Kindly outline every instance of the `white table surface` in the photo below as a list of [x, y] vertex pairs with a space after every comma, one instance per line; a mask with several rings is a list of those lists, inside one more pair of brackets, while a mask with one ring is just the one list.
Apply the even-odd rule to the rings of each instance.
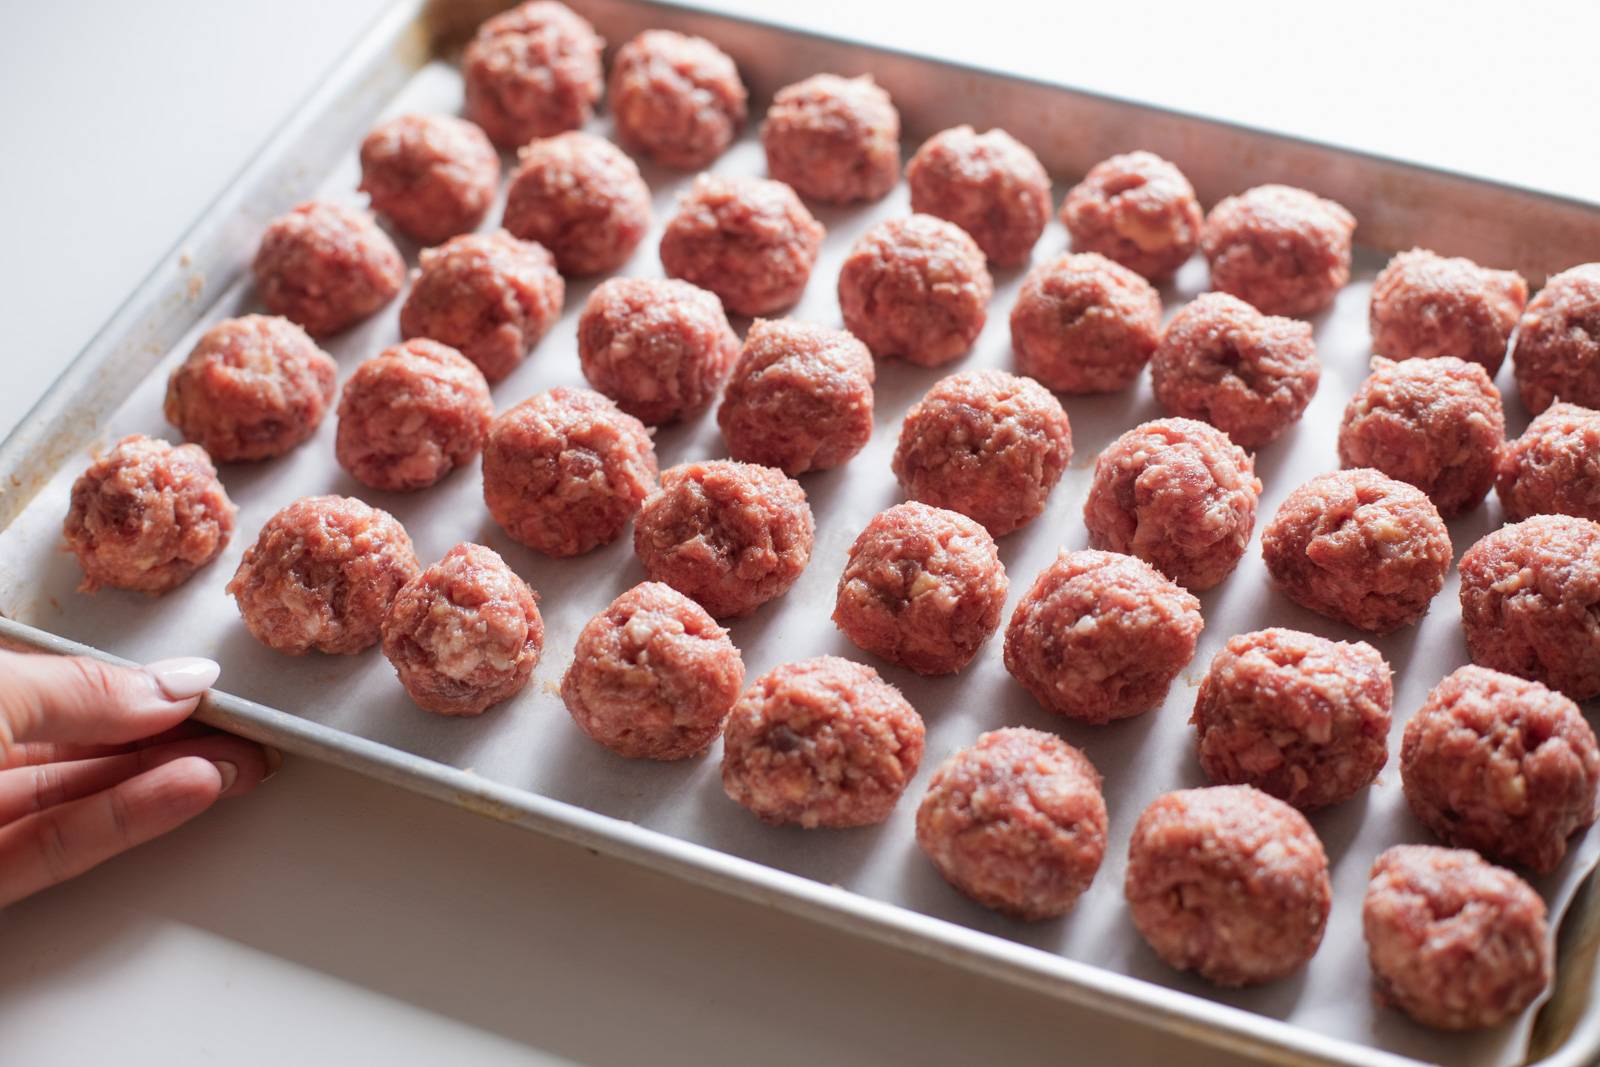
[[[1173, 1062], [1200, 1067], [1234, 1061], [1168, 1039], [484, 820], [309, 761], [292, 761], [261, 791], [68, 885], [0, 913], [0, 1048], [7, 1064], [277, 1064], [282, 1062], [703, 1064]], [[1503, 2], [1181, 5], [1164, 18], [1132, 5], [1069, 5], [987, 0], [975, 25], [965, 4], [843, 0], [716, 2], [1022, 71], [1583, 196], [1600, 195], [1592, 53], [1600, 7], [1589, 3], [1507, 6]], [[6, 205], [0, 284], [4, 320], [0, 430], [8, 429], [381, 5], [381, 0], [86, 0], [8, 5], [0, 54], [0, 202]]]

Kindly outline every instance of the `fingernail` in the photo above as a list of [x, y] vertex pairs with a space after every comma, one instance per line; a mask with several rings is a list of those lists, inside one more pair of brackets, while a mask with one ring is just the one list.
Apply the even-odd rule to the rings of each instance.
[[235, 764], [225, 761], [214, 761], [214, 765], [220, 775], [222, 784], [221, 793], [226, 794], [238, 778], [238, 770]]
[[273, 746], [262, 746], [266, 765], [266, 772], [263, 776], [263, 781], [272, 777], [281, 767], [283, 763], [283, 754]]
[[153, 678], [167, 698], [172, 701], [183, 701], [199, 696], [211, 687], [220, 675], [220, 665], [211, 660], [197, 657], [183, 657], [158, 661], [144, 666], [143, 670]]

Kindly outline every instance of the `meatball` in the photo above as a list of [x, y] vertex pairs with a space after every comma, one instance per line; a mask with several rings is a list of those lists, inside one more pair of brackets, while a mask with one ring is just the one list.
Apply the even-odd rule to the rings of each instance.
[[1362, 908], [1364, 933], [1379, 1002], [1396, 1007], [1424, 1025], [1454, 1030], [1490, 1027], [1517, 1015], [1534, 1002], [1550, 982], [1554, 965], [1544, 903], [1532, 887], [1509, 871], [1491, 865], [1469, 850], [1402, 844], [1386, 850], [1374, 864]]
[[887, 818], [919, 766], [924, 748], [924, 722], [900, 692], [870, 667], [829, 655], [779, 666], [758, 679], [736, 702], [728, 719], [724, 741], [723, 786], [727, 795], [769, 824], [795, 824], [805, 828], [848, 828], [876, 824]]
[[297, 656], [313, 649], [330, 654], [353, 654], [378, 642], [384, 619], [399, 590], [419, 574], [420, 566], [407, 532], [391, 515], [353, 498], [328, 495], [302, 498], [281, 509], [264, 524], [255, 543], [247, 549], [226, 590], [234, 598], [248, 631], [265, 645], [279, 652]]
[[1487, 269], [1465, 258], [1444, 258], [1429, 250], [1414, 249], [1397, 254], [1375, 279], [1370, 299], [1369, 322], [1373, 351], [1396, 360], [1453, 356], [1482, 365], [1491, 379], [1505, 360], [1510, 338], [1528, 299], [1527, 282], [1516, 272]]
[[623, 144], [660, 164], [685, 170], [707, 168], [730, 144], [746, 117], [747, 94], [733, 59], [706, 39], [666, 30], [645, 30], [621, 47], [614, 58], [610, 82], [610, 104], [617, 135]]
[[583, 126], [592, 115], [602, 89], [601, 55], [604, 43], [587, 21], [554, 0], [534, 0], [484, 21], [462, 56], [466, 114], [502, 149], [511, 150], [537, 137], [545, 137]]
[[1600, 262], [1578, 266], [1551, 277], [1528, 305], [1520, 321], [1512, 354], [1513, 369], [1521, 400], [1532, 414], [1542, 413], [1556, 399], [1600, 409]]
[[263, 233], [251, 266], [260, 299], [269, 312], [291, 319], [316, 338], [334, 334], [374, 314], [397, 295], [406, 277], [406, 264], [394, 244], [368, 214], [326, 202], [314, 201], [301, 204], [269, 224]]
[[455, 350], [426, 339], [415, 339], [390, 347], [360, 365], [345, 384], [339, 406], [335, 455], [340, 465], [361, 483], [380, 490], [403, 491], [429, 487], [479, 453], [494, 414], [487, 381], [477, 367]]
[[812, 513], [800, 484], [773, 468], [727, 461], [682, 464], [663, 473], [660, 487], [644, 502], [634, 532], [635, 550], [649, 578], [667, 584], [697, 601], [715, 618], [742, 617], [789, 590], [810, 561], [815, 531]]
[[517, 404], [493, 420], [484, 446], [483, 485], [485, 502], [494, 520], [517, 542], [554, 557], [572, 557], [616, 540], [657, 482], [657, 462], [649, 432], [638, 420], [620, 411], [609, 399], [588, 389], [556, 387]]
[[1098, 456], [1083, 513], [1090, 547], [1137, 556], [1193, 592], [1216, 586], [1235, 569], [1253, 532], [1262, 482], [1255, 476], [1253, 457], [1232, 444], [1225, 433], [1206, 424], [1186, 419], [1163, 419], [1145, 423], [1121, 435]]
[[651, 426], [696, 416], [710, 404], [738, 355], [740, 343], [715, 295], [689, 283], [671, 279], [612, 278], [602, 283], [591, 292], [578, 323], [578, 354], [584, 376], [594, 388], [613, 399], [622, 410]]
[[454, 235], [471, 231], [483, 222], [494, 199], [500, 176], [500, 158], [481, 128], [455, 116], [407, 114], [382, 122], [367, 135], [360, 148], [362, 176], [360, 189], [368, 194], [373, 208], [388, 218], [401, 232], [426, 245], [437, 244]]
[[1396, 479], [1410, 483], [1428, 495], [1443, 516], [1452, 517], [1479, 505], [1493, 483], [1499, 451], [1504, 444], [1505, 420], [1499, 394], [1482, 366], [1450, 356], [1411, 359], [1396, 363], [1378, 356], [1372, 360], [1372, 371], [1345, 409], [1338, 436], [1338, 454], [1343, 467], [1373, 467]]
[[1137, 820], [1130, 843], [1124, 890], [1135, 927], [1159, 957], [1177, 970], [1191, 971], [1220, 986], [1241, 987], [1285, 977], [1308, 963], [1320, 945], [1331, 906], [1331, 886], [1324, 847], [1303, 815], [1287, 804], [1249, 786], [1217, 786], [1168, 792], [1149, 805]]
[[562, 679], [561, 696], [575, 723], [592, 739], [623, 757], [674, 760], [700, 755], [716, 740], [744, 682], [742, 657], [724, 629], [698, 604], [662, 582], [644, 582], [621, 594], [585, 625], [577, 640], [573, 662]]
[[201, 445], [213, 460], [224, 463], [274, 458], [292, 450], [313, 436], [335, 396], [337, 365], [300, 327], [284, 318], [253, 315], [221, 322], [204, 333], [186, 359], [169, 377], [163, 414], [188, 440]]
[[1005, 635], [1003, 664], [1045, 709], [1075, 720], [1097, 725], [1142, 714], [1163, 702], [1175, 677], [1193, 658], [1203, 623], [1198, 599], [1141, 560], [1120, 553], [1063, 550], [1055, 561], [1041, 572], [1014, 610]]
[[1507, 443], [1499, 454], [1496, 487], [1506, 517], [1513, 522], [1538, 514], [1563, 514], [1600, 521], [1600, 411], [1565, 403], [1555, 403], [1534, 419], [1521, 437]]
[[1317, 476], [1291, 492], [1262, 533], [1262, 552], [1269, 574], [1282, 593], [1300, 605], [1328, 617], [1380, 635], [1420, 620], [1441, 588], [1453, 554], [1448, 531], [1434, 504], [1416, 488], [1370, 469], [1359, 468]]
[[959, 513], [910, 501], [890, 508], [874, 517], [854, 542], [838, 584], [833, 621], [860, 649], [923, 675], [956, 673], [967, 665], [999, 626], [1009, 584], [994, 541], [986, 528]]
[[1156, 283], [1171, 277], [1192, 255], [1198, 246], [1203, 216], [1190, 182], [1175, 165], [1148, 150], [1114, 156], [1096, 165], [1068, 193], [1060, 209], [1061, 221], [1068, 230], [1074, 251], [1098, 253]]
[[891, 466], [908, 497], [963, 513], [983, 524], [995, 537], [1009, 533], [1039, 516], [1073, 453], [1069, 418], [1055, 397], [1037, 382], [995, 369], [954, 374], [937, 382], [908, 413], [902, 425]]
[[382, 649], [411, 698], [423, 709], [447, 716], [474, 716], [522, 691], [541, 656], [545, 633], [535, 593], [493, 550], [478, 544], [462, 543], [405, 585], [396, 596], [382, 624]]
[[1318, 388], [1321, 372], [1310, 325], [1296, 320], [1262, 314], [1244, 301], [1223, 293], [1206, 293], [1182, 308], [1167, 326], [1151, 358], [1152, 387], [1156, 399], [1169, 414], [1206, 421], [1224, 431], [1237, 445], [1254, 449], [1273, 442], [1301, 417]]
[[421, 268], [400, 311], [401, 336], [406, 339], [425, 337], [456, 349], [478, 366], [491, 384], [508, 376], [557, 320], [565, 297], [565, 285], [550, 252], [540, 245], [518, 240], [503, 230], [488, 234], [466, 234], [421, 253]]
[[832, 204], [879, 200], [898, 182], [900, 165], [900, 120], [888, 93], [869, 75], [848, 78], [824, 72], [778, 90], [760, 131], [769, 175], [794, 187], [802, 196]]
[[984, 327], [994, 286], [982, 252], [968, 234], [955, 225], [927, 214], [914, 214], [906, 218], [885, 220], [871, 228], [857, 241], [840, 269], [837, 294], [845, 326], [866, 344], [875, 357], [901, 359], [919, 366], [932, 367], [948, 363], [969, 351]]
[[177, 587], [219, 555], [232, 536], [236, 511], [204, 450], [196, 445], [173, 446], [164, 441], [136, 434], [122, 438], [108, 453], [95, 459], [74, 483], [63, 531], [67, 546], [76, 556], [85, 574], [79, 590], [91, 593], [105, 586], [159, 595]]
[[863, 448], [872, 434], [875, 367], [870, 353], [860, 341], [845, 331], [788, 319], [772, 321], [758, 319], [751, 325], [718, 411], [718, 423], [734, 459], [778, 468], [791, 475], [841, 466]]
[[666, 273], [714, 292], [730, 312], [747, 316], [768, 315], [790, 307], [800, 299], [817, 258], [825, 231], [787, 185], [766, 179], [703, 174], [697, 177], [663, 232], [659, 254]]
[[1233, 637], [1214, 658], [1199, 690], [1191, 720], [1197, 731], [1199, 762], [1209, 778], [1218, 784], [1249, 785], [1303, 810], [1312, 810], [1349, 799], [1373, 782], [1386, 763], [1393, 696], [1392, 670], [1379, 652], [1366, 642], [1339, 642], [1295, 630], [1272, 628]]
[[1344, 206], [1301, 189], [1269, 183], [1220, 201], [1207, 217], [1201, 231], [1201, 246], [1209, 265], [1212, 288], [1247, 301], [1266, 315], [1309, 316], [1329, 307], [1350, 276], [1352, 235], [1357, 222]]
[[1594, 623], [1600, 612], [1600, 523], [1575, 517], [1546, 515], [1509, 525], [1482, 538], [1464, 553], [1459, 565], [1462, 622], [1471, 659], [1482, 666], [1543, 683], [1578, 701], [1600, 696], [1600, 628]]
[[1050, 180], [1034, 153], [1002, 129], [992, 129], [980, 135], [969, 125], [944, 130], [925, 141], [905, 168], [913, 210], [951, 221], [971, 235], [993, 265], [1007, 267], [1026, 263], [1051, 214]]
[[949, 883], [976, 902], [1019, 920], [1040, 920], [1066, 915], [1093, 880], [1106, 850], [1107, 816], [1099, 773], [1082, 752], [1057, 737], [1041, 731], [1014, 727], [983, 733], [971, 747], [958, 751], [935, 770], [917, 813], [916, 836], [919, 846]]
[[560, 272], [570, 275], [591, 275], [616, 269], [628, 260], [647, 231], [651, 220], [651, 193], [634, 162], [618, 148], [602, 138], [578, 130], [531, 142], [518, 152], [519, 166], [508, 187], [503, 226], [512, 236], [539, 244], [550, 251]]
[[1017, 370], [1059, 392], [1074, 394], [1113, 392], [1133, 384], [1160, 341], [1162, 308], [1159, 294], [1144, 278], [1096, 253], [1067, 254], [1030, 269], [1009, 317]]

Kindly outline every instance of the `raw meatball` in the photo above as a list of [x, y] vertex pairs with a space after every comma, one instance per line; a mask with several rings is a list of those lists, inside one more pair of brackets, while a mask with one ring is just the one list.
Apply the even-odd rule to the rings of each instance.
[[1462, 623], [1472, 660], [1482, 666], [1541, 682], [1578, 701], [1600, 696], [1600, 580], [1600, 523], [1575, 517], [1546, 515], [1531, 518], [1488, 534], [1465, 552], [1459, 564]]
[[1210, 779], [1220, 784], [1251, 785], [1304, 811], [1347, 800], [1372, 783], [1386, 763], [1393, 694], [1392, 671], [1380, 653], [1365, 642], [1337, 642], [1301, 631], [1273, 628], [1233, 637], [1214, 658], [1199, 690], [1191, 720], [1197, 731], [1199, 762]]
[[1193, 658], [1203, 623], [1198, 599], [1141, 560], [1120, 553], [1063, 550], [1055, 561], [1041, 572], [1015, 609], [1005, 635], [1004, 662], [1007, 670], [1048, 710], [1075, 720], [1098, 725], [1144, 713], [1163, 702], [1175, 677]]
[[164, 441], [136, 434], [123, 438], [106, 454], [97, 458], [75, 481], [63, 532], [68, 547], [77, 557], [85, 573], [79, 591], [93, 592], [105, 586], [160, 595], [178, 586], [218, 556], [232, 536], [236, 511], [204, 450], [196, 445], [173, 446]]
[[743, 658], [727, 634], [699, 604], [661, 582], [644, 582], [621, 594], [585, 625], [577, 640], [573, 661], [561, 683], [561, 696], [575, 723], [591, 738], [623, 757], [674, 760], [701, 754], [718, 737], [744, 682]]
[[886, 221], [874, 226], [856, 242], [840, 270], [837, 293], [844, 323], [877, 357], [902, 359], [918, 366], [932, 367], [947, 363], [970, 351], [985, 323], [994, 285], [982, 252], [968, 234], [952, 223], [922, 213]]
[[1220, 201], [1207, 216], [1201, 232], [1201, 246], [1210, 267], [1212, 288], [1241, 298], [1268, 315], [1309, 316], [1329, 306], [1350, 277], [1352, 235], [1356, 225], [1353, 215], [1340, 204], [1294, 187], [1268, 184]]
[[833, 622], [861, 649], [924, 675], [950, 674], [963, 669], [998, 628], [1009, 584], [993, 538], [980, 524], [958, 513], [916, 502], [904, 502], [876, 515], [853, 543], [837, 588]]
[[485, 20], [466, 49], [462, 61], [467, 116], [483, 128], [496, 145], [509, 151], [532, 139], [582, 127], [590, 118], [602, 90], [601, 54], [604, 44], [591, 25], [564, 5], [550, 0], [535, 0]]
[[716, 294], [731, 313], [752, 316], [773, 314], [799, 301], [817, 258], [825, 231], [787, 185], [766, 179], [703, 174], [697, 177], [664, 231], [659, 254], [667, 275], [694, 283]]
[[1379, 1002], [1394, 1006], [1425, 1025], [1454, 1030], [1490, 1027], [1516, 1016], [1536, 1000], [1552, 978], [1552, 949], [1544, 902], [1528, 884], [1509, 871], [1491, 865], [1469, 850], [1402, 844], [1386, 850], [1374, 864], [1362, 909], [1364, 933]]
[[620, 411], [609, 399], [588, 389], [556, 387], [519, 403], [493, 420], [485, 443], [483, 465], [484, 499], [493, 518], [515, 541], [554, 557], [572, 557], [616, 540], [657, 483], [657, 462], [649, 432], [638, 420]]
[[937, 768], [917, 812], [916, 835], [919, 846], [950, 885], [982, 905], [1020, 920], [1041, 920], [1065, 915], [1094, 880], [1106, 849], [1107, 815], [1098, 772], [1083, 753], [1059, 738], [1037, 730], [1012, 727], [985, 733], [969, 748], [958, 751]]
[[361, 364], [345, 383], [339, 407], [335, 455], [341, 466], [362, 483], [380, 490], [401, 491], [429, 487], [479, 453], [494, 414], [487, 380], [478, 368], [455, 350], [427, 339], [414, 339], [389, 348]]
[[1067, 194], [1059, 213], [1075, 251], [1098, 253], [1157, 283], [1168, 278], [1191, 257], [1198, 246], [1203, 216], [1190, 182], [1174, 164], [1151, 152], [1137, 151], [1112, 157], [1094, 166]]
[[1451, 356], [1407, 359], [1397, 363], [1377, 356], [1372, 360], [1372, 372], [1346, 407], [1338, 436], [1338, 454], [1343, 467], [1371, 467], [1415, 486], [1428, 495], [1443, 516], [1452, 517], [1480, 504], [1493, 483], [1499, 451], [1504, 444], [1505, 420], [1499, 394], [1483, 367]]
[[503, 220], [504, 229], [521, 239], [538, 243], [551, 252], [560, 271], [569, 275], [589, 275], [613, 270], [627, 261], [648, 230], [651, 219], [651, 194], [633, 160], [605, 139], [579, 131], [534, 141], [518, 151], [519, 166], [509, 185]]
[[1137, 821], [1130, 843], [1124, 890], [1135, 926], [1160, 958], [1176, 969], [1193, 972], [1220, 986], [1237, 987], [1258, 984], [1287, 976], [1308, 962], [1320, 946], [1331, 904], [1331, 887], [1324, 848], [1306, 818], [1289, 805], [1249, 786], [1216, 786], [1167, 793], [1150, 804]]
[[1264, 315], [1245, 302], [1223, 293], [1206, 293], [1182, 308], [1167, 326], [1151, 359], [1152, 385], [1156, 399], [1170, 414], [1206, 421], [1226, 432], [1237, 445], [1253, 449], [1271, 443], [1299, 420], [1318, 388], [1321, 372], [1310, 325], [1293, 319]]
[[874, 669], [831, 655], [779, 666], [757, 680], [732, 708], [724, 740], [723, 787], [727, 795], [769, 824], [795, 824], [805, 828], [848, 828], [876, 824], [887, 818], [919, 766], [924, 748], [924, 721], [895, 687], [883, 681]]
[[303, 498], [281, 509], [264, 524], [255, 543], [247, 549], [226, 591], [234, 597], [246, 627], [258, 640], [279, 652], [297, 656], [313, 649], [330, 654], [353, 654], [376, 644], [385, 617], [399, 590], [419, 573], [420, 567], [407, 531], [389, 514], [352, 498], [329, 495]]
[[1290, 493], [1262, 534], [1262, 552], [1269, 573], [1282, 593], [1303, 607], [1364, 630], [1382, 635], [1420, 620], [1442, 585], [1454, 554], [1447, 529], [1433, 503], [1416, 488], [1371, 469], [1360, 468], [1317, 476]]
[[251, 268], [260, 299], [269, 312], [293, 320], [316, 338], [334, 334], [374, 314], [397, 295], [406, 277], [405, 263], [391, 239], [375, 223], [370, 215], [327, 202], [313, 201], [302, 204], [270, 223], [263, 233]]
[[283, 455], [313, 436], [335, 396], [337, 367], [331, 357], [319, 349], [303, 329], [284, 318], [252, 315], [223, 321], [207, 331], [169, 380], [163, 408], [166, 419], [180, 430], [186, 439], [202, 446], [214, 461], [225, 463], [268, 459]]
[[651, 426], [693, 417], [708, 407], [738, 355], [740, 343], [715, 295], [689, 283], [671, 279], [612, 278], [593, 289], [578, 322], [578, 354], [584, 376], [593, 387], [613, 399], [622, 410]]
[[1123, 389], [1137, 379], [1160, 340], [1162, 307], [1158, 292], [1140, 275], [1095, 253], [1067, 254], [1030, 269], [1009, 317], [1017, 370], [1054, 390], [1072, 394], [1103, 393]]
[[410, 114], [391, 119], [374, 128], [360, 145], [361, 189], [369, 195], [373, 208], [388, 218], [397, 228], [422, 244], [433, 245], [457, 234], [472, 231], [485, 219], [495, 195], [500, 175], [500, 157], [481, 128], [455, 116]]
[[402, 338], [426, 337], [456, 349], [478, 366], [490, 383], [498, 382], [512, 372], [557, 320], [565, 297], [565, 285], [550, 252], [539, 244], [521, 241], [502, 230], [489, 234], [466, 234], [421, 253], [421, 267], [399, 315]]
[[886, 195], [898, 182], [900, 161], [900, 118], [888, 94], [869, 74], [851, 78], [821, 73], [777, 91], [760, 131], [769, 176], [793, 186], [802, 196], [832, 204], [877, 200]]
[[1026, 263], [1052, 212], [1049, 176], [1034, 153], [1002, 129], [992, 129], [981, 135], [965, 124], [934, 135], [920, 147], [906, 167], [912, 210], [948, 220], [969, 233], [991, 262], [1002, 268]]
[[1509, 442], [1499, 453], [1496, 489], [1507, 519], [1517, 521], [1536, 514], [1560, 513], [1600, 521], [1600, 411], [1565, 403], [1555, 403], [1534, 419], [1521, 437]]
[[411, 698], [422, 708], [446, 716], [474, 716], [522, 691], [540, 658], [545, 636], [535, 594], [493, 550], [478, 544], [462, 543], [411, 581], [397, 594], [382, 625], [382, 649]]
[[747, 93], [733, 60], [708, 40], [665, 30], [645, 30], [621, 47], [614, 58], [610, 82], [610, 105], [618, 138], [630, 148], [665, 166], [696, 171], [711, 164], [730, 144], [746, 117]]
[[1398, 360], [1452, 356], [1482, 365], [1491, 379], [1505, 359], [1510, 338], [1528, 298], [1526, 281], [1516, 272], [1487, 269], [1465, 258], [1444, 258], [1428, 250], [1414, 249], [1397, 254], [1375, 279], [1370, 300], [1369, 321], [1373, 352]]
[[1069, 418], [1055, 397], [1037, 382], [995, 369], [954, 374], [937, 382], [908, 413], [902, 426], [891, 466], [902, 488], [912, 499], [957, 511], [981, 522], [996, 537], [1010, 532], [1038, 517], [1073, 453]]
[[790, 475], [841, 466], [863, 448], [872, 434], [874, 363], [865, 345], [845, 331], [788, 319], [773, 321], [757, 319], [751, 326], [718, 411], [718, 422], [733, 459], [777, 467]]
[[1230, 441], [1225, 433], [1206, 424], [1186, 419], [1163, 419], [1145, 423], [1123, 434], [1099, 455], [1083, 512], [1090, 547], [1134, 555], [1193, 592], [1215, 587], [1235, 569], [1252, 535], [1262, 483], [1255, 475], [1253, 458]]
[[1529, 304], [1520, 322], [1511, 356], [1520, 398], [1531, 413], [1538, 414], [1558, 400], [1600, 409], [1600, 262], [1577, 266], [1550, 278]]
[[812, 513], [799, 483], [772, 468], [726, 460], [678, 465], [663, 473], [660, 487], [644, 502], [634, 532], [635, 550], [649, 578], [663, 582], [698, 601], [715, 618], [744, 616], [789, 590], [810, 561], [815, 531]]

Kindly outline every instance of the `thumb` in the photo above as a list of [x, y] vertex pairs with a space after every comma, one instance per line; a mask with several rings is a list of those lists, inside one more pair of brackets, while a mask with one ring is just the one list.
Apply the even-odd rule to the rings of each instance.
[[7, 764], [11, 748], [26, 742], [117, 744], [134, 741], [172, 727], [189, 716], [221, 670], [212, 660], [193, 658], [164, 660], [139, 668], [120, 667], [91, 658], [0, 652], [0, 767]]

